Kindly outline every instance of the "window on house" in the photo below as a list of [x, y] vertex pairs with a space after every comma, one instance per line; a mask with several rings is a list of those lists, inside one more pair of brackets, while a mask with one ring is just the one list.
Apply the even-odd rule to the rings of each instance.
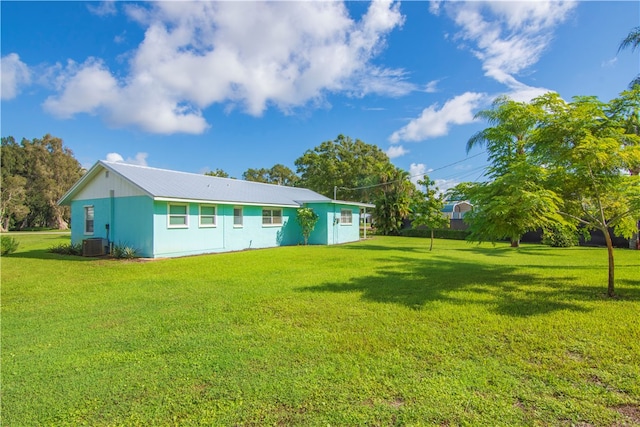
[[84, 208], [85, 226], [84, 230], [84, 234], [93, 234], [94, 232], [94, 206], [85, 206]]
[[243, 225], [243, 208], [241, 207], [234, 207], [234, 227], [242, 227]]
[[262, 225], [282, 225], [282, 209], [263, 209], [262, 214]]
[[340, 223], [346, 225], [351, 225], [352, 223], [352, 210], [348, 209], [341, 209]]
[[171, 228], [184, 228], [188, 227], [188, 219], [187, 210], [188, 206], [185, 204], [169, 204], [168, 227]]
[[210, 205], [200, 205], [200, 227], [216, 227], [216, 206]]

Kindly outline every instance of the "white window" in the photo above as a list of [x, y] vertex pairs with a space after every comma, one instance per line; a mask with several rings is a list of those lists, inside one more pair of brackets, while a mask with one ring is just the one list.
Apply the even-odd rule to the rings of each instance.
[[84, 209], [84, 234], [93, 234], [94, 232], [94, 206], [85, 206]]
[[234, 207], [234, 224], [233, 222], [234, 227], [243, 227], [243, 208], [241, 207]]
[[282, 209], [263, 209], [262, 214], [262, 225], [282, 225]]
[[169, 204], [168, 207], [169, 212], [168, 219], [168, 228], [188, 228], [188, 205], [184, 204]]
[[212, 205], [200, 205], [200, 216], [199, 214], [200, 219], [199, 221], [200, 227], [216, 227], [216, 206]]
[[346, 225], [351, 225], [352, 223], [352, 210], [350, 209], [341, 209], [340, 223]]

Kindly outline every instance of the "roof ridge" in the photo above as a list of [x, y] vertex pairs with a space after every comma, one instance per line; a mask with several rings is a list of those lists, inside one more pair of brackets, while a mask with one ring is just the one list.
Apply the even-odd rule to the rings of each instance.
[[205, 174], [190, 172], [181, 171], [170, 169], [161, 168], [142, 165], [133, 164], [124, 162], [117, 162], [104, 160], [100, 160], [100, 162], [109, 165], [122, 165], [165, 172], [184, 174], [188, 175], [205, 177], [207, 178], [223, 180], [229, 180], [235, 182], [244, 182], [249, 183], [252, 185], [264, 185], [274, 187], [287, 188], [291, 188], [312, 191], [316, 191], [303, 187], [298, 187], [276, 184], [232, 178], [213, 176]]

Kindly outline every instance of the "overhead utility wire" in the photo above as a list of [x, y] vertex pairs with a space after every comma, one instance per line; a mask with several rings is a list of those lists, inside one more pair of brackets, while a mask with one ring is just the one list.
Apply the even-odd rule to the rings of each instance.
[[[397, 180], [366, 186], [352, 188], [344, 187], [334, 187], [334, 189], [349, 190], [356, 190], [372, 188], [390, 184], [403, 181], [404, 179], [400, 180]], [[430, 170], [429, 173], [441, 170], [449, 167], [463, 162], [486, 153], [486, 150], [476, 154], [472, 156], [466, 158], [443, 166], [435, 169]], [[414, 175], [407, 177], [410, 179], [412, 178], [427, 175], [427, 172], [419, 174]]]

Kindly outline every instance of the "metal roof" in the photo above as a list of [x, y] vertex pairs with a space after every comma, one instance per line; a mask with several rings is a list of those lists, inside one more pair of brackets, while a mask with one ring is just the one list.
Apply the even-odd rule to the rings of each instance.
[[285, 206], [300, 206], [305, 203], [316, 202], [332, 202], [332, 200], [309, 189], [283, 186], [226, 178], [215, 177], [206, 175], [167, 170], [116, 162], [98, 161], [61, 199], [59, 204], [69, 204], [75, 194], [103, 168], [112, 171], [139, 188], [155, 199], [178, 200], [190, 200], [221, 203]]

